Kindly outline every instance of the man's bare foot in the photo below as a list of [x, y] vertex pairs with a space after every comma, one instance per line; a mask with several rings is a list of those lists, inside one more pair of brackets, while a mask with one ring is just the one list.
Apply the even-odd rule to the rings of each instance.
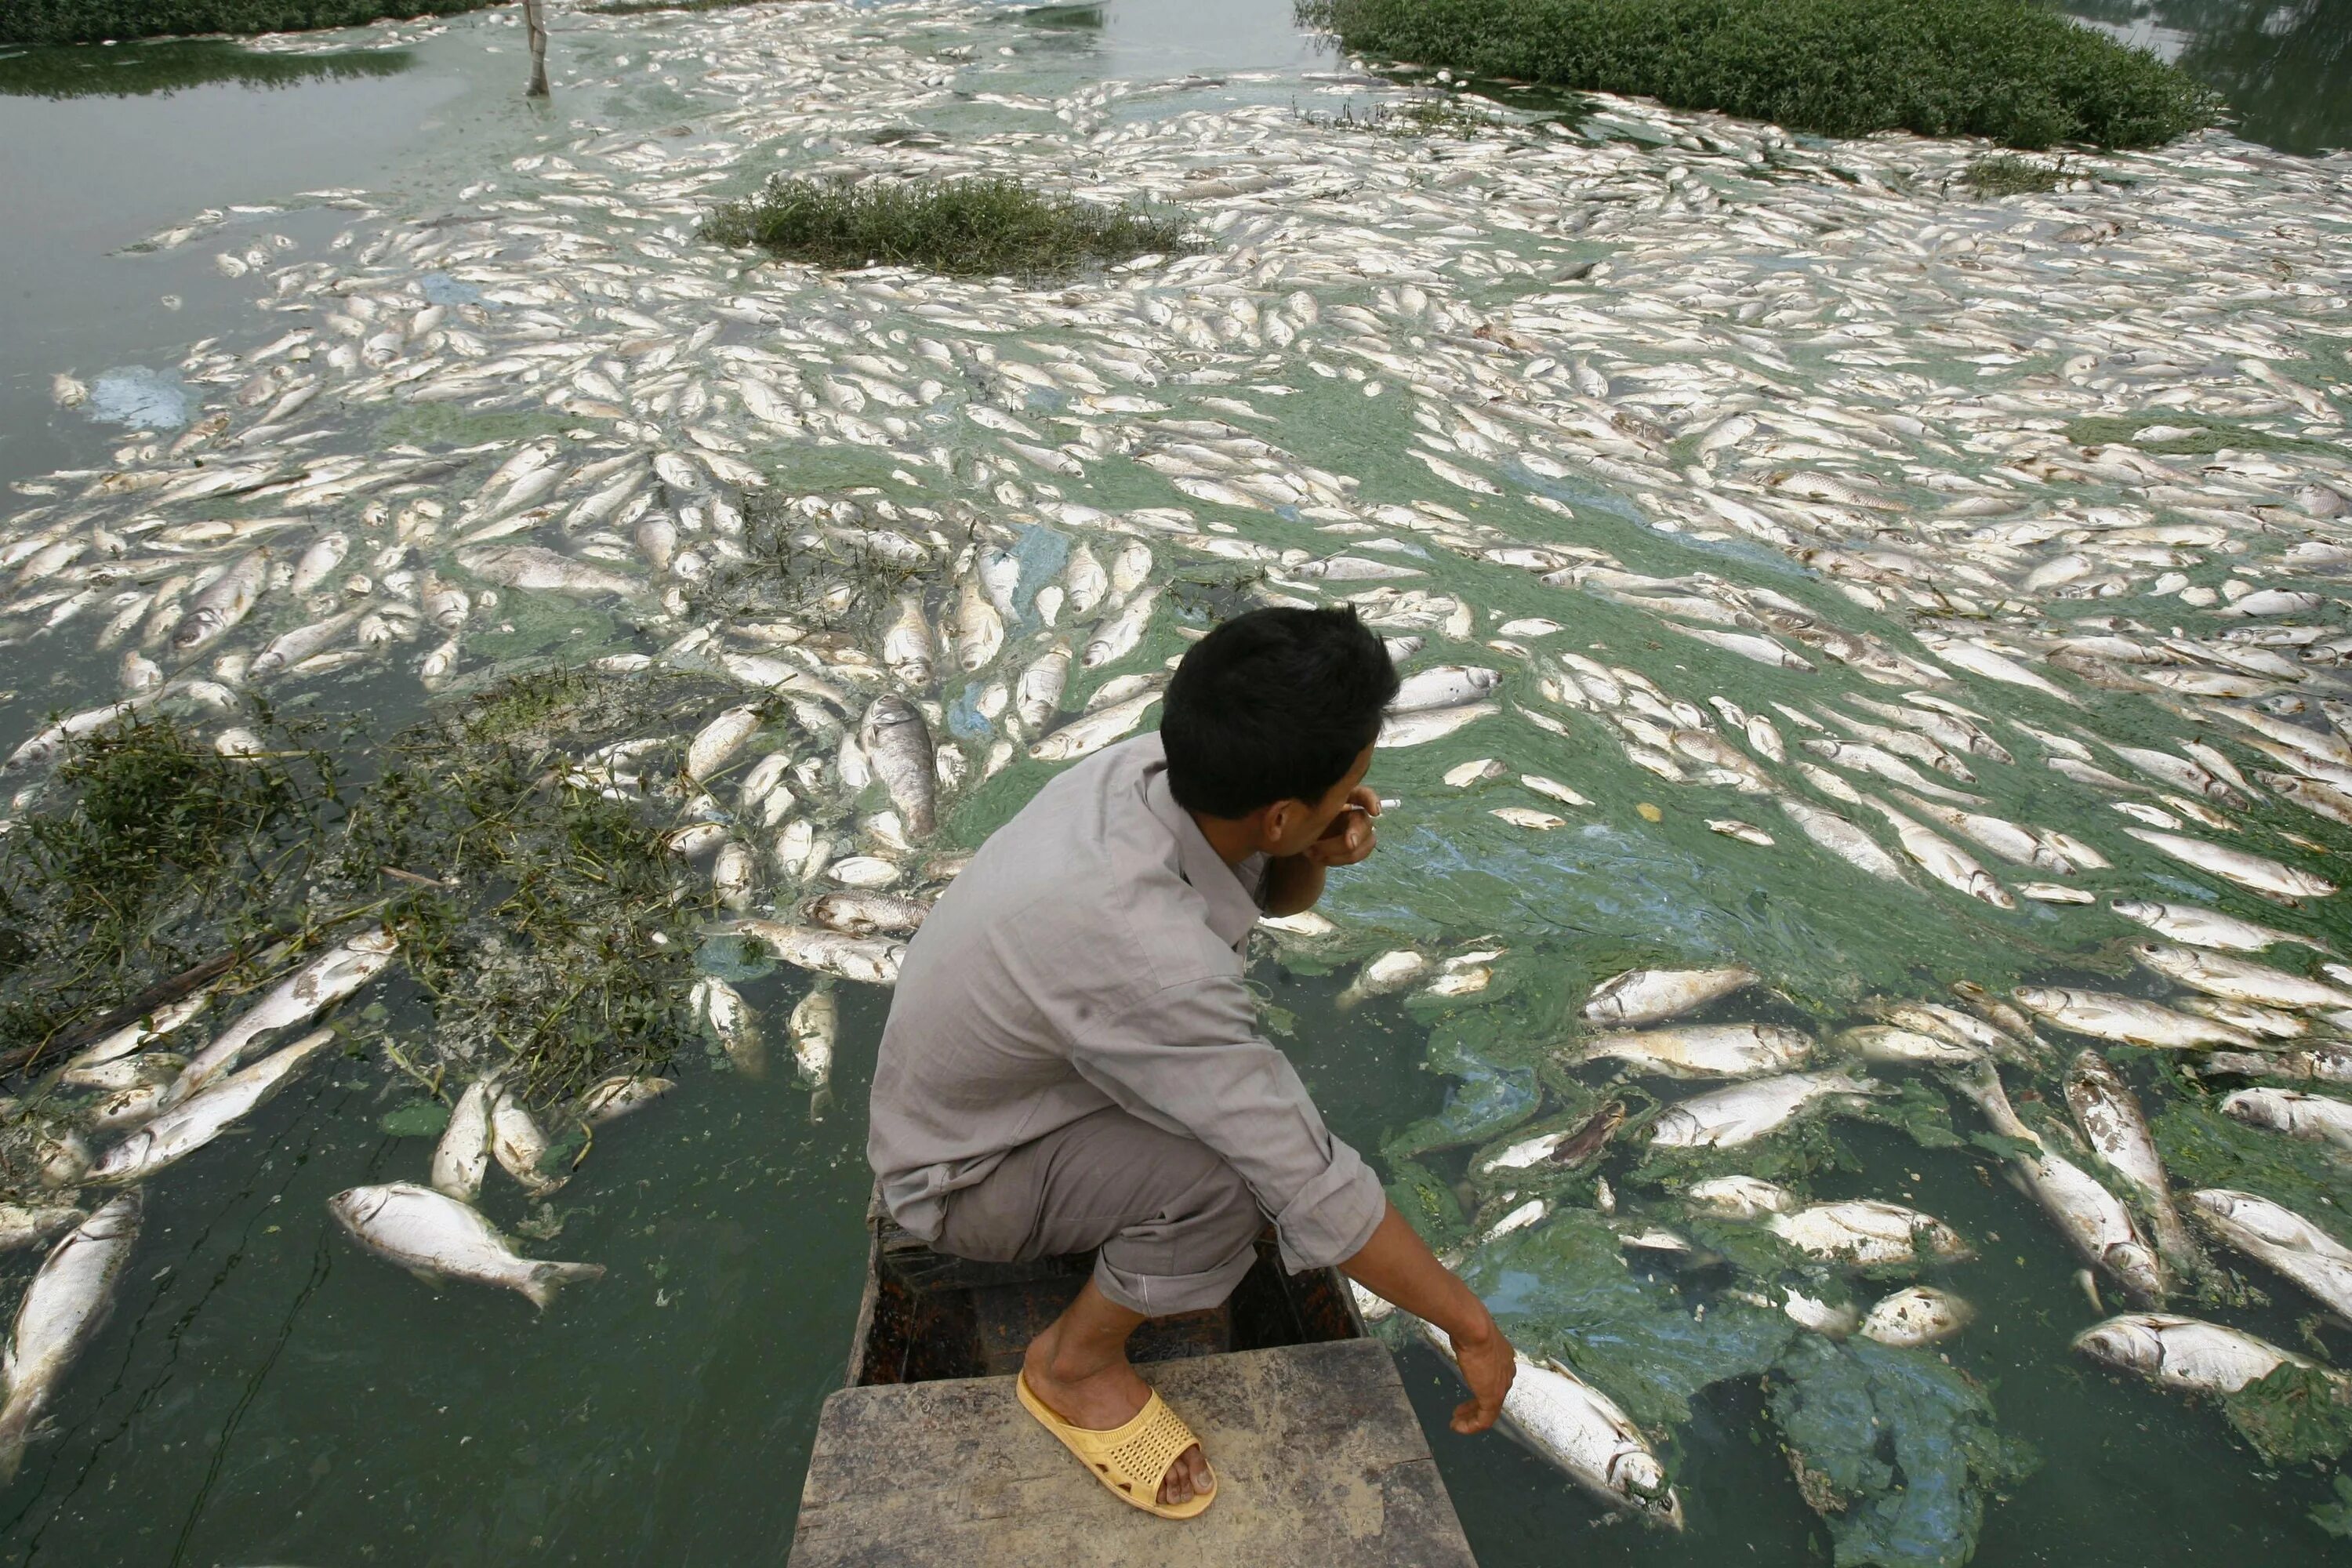
[[[1097, 1431], [1113, 1430], [1136, 1417], [1149, 1400], [1151, 1390], [1122, 1356], [1090, 1373], [1079, 1367], [1064, 1366], [1057, 1375], [1055, 1352], [1061, 1325], [1056, 1321], [1034, 1340], [1025, 1353], [1023, 1373], [1033, 1394], [1063, 1419], [1077, 1426]], [[1201, 1447], [1195, 1443], [1169, 1468], [1157, 1497], [1161, 1505], [1179, 1505], [1214, 1489], [1213, 1477]]]

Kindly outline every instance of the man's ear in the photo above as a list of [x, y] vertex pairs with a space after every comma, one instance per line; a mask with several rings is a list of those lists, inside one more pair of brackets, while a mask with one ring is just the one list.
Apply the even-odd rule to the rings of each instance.
[[1294, 800], [1280, 800], [1261, 808], [1257, 814], [1259, 842], [1262, 849], [1270, 852], [1288, 833], [1305, 808], [1303, 803]]

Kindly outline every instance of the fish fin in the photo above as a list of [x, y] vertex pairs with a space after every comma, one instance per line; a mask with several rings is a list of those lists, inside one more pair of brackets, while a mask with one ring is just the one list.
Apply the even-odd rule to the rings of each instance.
[[443, 1288], [445, 1281], [441, 1276], [421, 1268], [408, 1268], [407, 1272], [419, 1281], [437, 1292]]
[[564, 1285], [601, 1279], [607, 1272], [604, 1265], [590, 1263], [559, 1262], [541, 1262], [534, 1265], [521, 1292], [542, 1312], [551, 1302], [558, 1289]]
[[833, 1103], [833, 1094], [829, 1086], [820, 1085], [812, 1091], [809, 1105], [809, 1115], [812, 1122], [822, 1121]]

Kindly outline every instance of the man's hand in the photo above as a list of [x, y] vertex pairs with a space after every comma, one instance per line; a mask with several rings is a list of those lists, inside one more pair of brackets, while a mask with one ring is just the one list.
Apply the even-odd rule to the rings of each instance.
[[1376, 847], [1377, 837], [1372, 819], [1378, 816], [1382, 807], [1376, 791], [1360, 784], [1351, 791], [1347, 806], [1337, 816], [1322, 836], [1301, 853], [1303, 858], [1326, 868], [1351, 866], [1367, 859]]
[[1457, 1368], [1473, 1396], [1459, 1405], [1449, 1423], [1454, 1432], [1469, 1436], [1488, 1429], [1497, 1419], [1506, 1396], [1515, 1379], [1517, 1362], [1515, 1350], [1488, 1317], [1484, 1336], [1460, 1335], [1452, 1337]]
[[1496, 1422], [1516, 1373], [1517, 1355], [1484, 1303], [1432, 1253], [1391, 1204], [1369, 1241], [1355, 1256], [1339, 1264], [1343, 1272], [1377, 1295], [1444, 1331], [1472, 1398], [1459, 1406], [1451, 1422], [1454, 1430], [1466, 1435], [1485, 1431]]

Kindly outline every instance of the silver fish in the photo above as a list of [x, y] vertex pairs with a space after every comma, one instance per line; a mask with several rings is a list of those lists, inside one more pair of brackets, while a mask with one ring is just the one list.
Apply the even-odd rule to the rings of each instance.
[[172, 647], [181, 656], [190, 655], [215, 641], [244, 619], [267, 584], [269, 552], [260, 547], [237, 559], [222, 575], [193, 598], [172, 633]]
[[458, 551], [457, 562], [468, 574], [499, 585], [535, 591], [633, 596], [641, 589], [639, 582], [547, 548], [533, 545], [491, 544]]
[[545, 1160], [552, 1145], [537, 1121], [509, 1090], [501, 1089], [493, 1098], [490, 1109], [490, 1153], [502, 1169], [534, 1197], [543, 1197], [561, 1187], [570, 1178], [545, 1170]]
[[677, 1089], [674, 1079], [646, 1073], [615, 1073], [600, 1080], [583, 1092], [574, 1108], [577, 1117], [592, 1128], [632, 1113]]
[[756, 705], [748, 704], [728, 709], [706, 722], [688, 743], [686, 755], [686, 772], [695, 780], [709, 779], [738, 753], [761, 727], [763, 718]]
[[1057, 763], [1086, 756], [1131, 731], [1153, 705], [1160, 700], [1160, 691], [1154, 689], [1087, 713], [1042, 737], [1029, 748], [1031, 757]]
[[102, 1185], [121, 1185], [147, 1179], [200, 1149], [266, 1101], [337, 1040], [335, 1029], [318, 1030], [218, 1081], [205, 1090], [163, 1110], [151, 1121], [106, 1152], [89, 1172], [87, 1180]]
[[1740, 1146], [1780, 1130], [1818, 1101], [1880, 1092], [1875, 1082], [1836, 1072], [1795, 1073], [1752, 1080], [1695, 1097], [1670, 1107], [1652, 1125], [1652, 1142], [1662, 1148], [1724, 1148]]
[[14, 1480], [33, 1432], [68, 1371], [106, 1320], [119, 1281], [137, 1239], [142, 1215], [142, 1195], [133, 1190], [113, 1197], [84, 1221], [52, 1250], [22, 1296], [0, 1373], [5, 1374], [6, 1399], [0, 1406], [0, 1483]]
[[2242, 920], [2198, 906], [2117, 899], [2111, 906], [2116, 913], [2176, 941], [2200, 947], [2253, 952], [2281, 942], [2300, 944], [2324, 952], [2329, 950], [2313, 939]]
[[2019, 1004], [2029, 1011], [2076, 1034], [2152, 1048], [2196, 1048], [2215, 1044], [2253, 1049], [2260, 1044], [2253, 1035], [2223, 1023], [2179, 1012], [2134, 997], [2076, 989], [2028, 986], [2013, 993]]
[[1919, 1347], [1941, 1342], [1962, 1331], [1973, 1319], [1974, 1310], [1965, 1300], [1935, 1287], [1915, 1285], [1894, 1292], [1873, 1306], [1864, 1317], [1857, 1331], [1864, 1338], [1895, 1347]]
[[309, 1020], [333, 1004], [353, 994], [389, 964], [397, 949], [397, 940], [381, 930], [371, 930], [350, 938], [280, 984], [226, 1026], [192, 1058], [165, 1098], [166, 1108], [184, 1101], [234, 1065], [246, 1048], [261, 1035]]
[[2328, 896], [2336, 890], [2335, 883], [2270, 859], [2191, 837], [2147, 828], [2126, 827], [2123, 831], [2183, 863], [2267, 896], [2287, 901]]
[[954, 613], [954, 645], [959, 665], [968, 674], [975, 673], [993, 660], [1003, 641], [1003, 622], [977, 581], [968, 578], [962, 584]]
[[329, 1209], [350, 1235], [363, 1247], [415, 1273], [434, 1279], [455, 1279], [518, 1291], [543, 1311], [563, 1285], [603, 1278], [602, 1265], [532, 1260], [517, 1255], [505, 1237], [473, 1207], [426, 1187], [405, 1183], [350, 1188], [330, 1199]]
[[2352, 993], [2333, 985], [2220, 953], [2143, 942], [2132, 949], [2136, 962], [2182, 984], [2229, 1000], [2288, 1009], [2352, 1008]]
[[827, 983], [820, 982], [795, 1005], [788, 1024], [798, 1074], [803, 1084], [820, 1089], [828, 1084], [838, 1031], [838, 997]]
[[1584, 1003], [1581, 1013], [1586, 1020], [1596, 1024], [1637, 1026], [1658, 1022], [1694, 1010], [1757, 983], [1760, 977], [1753, 970], [1735, 966], [1706, 970], [1637, 970], [1623, 972], [1600, 983]]
[[718, 1042], [738, 1071], [754, 1079], [764, 1075], [766, 1068], [766, 1046], [757, 1016], [747, 1000], [728, 981], [706, 974], [694, 982], [688, 1003], [712, 1038]]
[[860, 743], [911, 834], [919, 838], [930, 836], [936, 829], [935, 800], [938, 776], [932, 742], [920, 712], [902, 697], [887, 693], [877, 698], [866, 711], [858, 735]]
[[1073, 657], [1067, 643], [1057, 640], [1023, 669], [1014, 686], [1013, 713], [1025, 731], [1036, 734], [1061, 709]]
[[490, 1158], [491, 1109], [498, 1090], [493, 1079], [484, 1078], [468, 1084], [453, 1107], [450, 1119], [436, 1146], [431, 1163], [430, 1184], [436, 1191], [459, 1202], [470, 1204], [478, 1199]]
[[2231, 1394], [2264, 1378], [2283, 1365], [2311, 1366], [2313, 1362], [2236, 1329], [2168, 1313], [2141, 1312], [2120, 1315], [2087, 1329], [2074, 1340], [2074, 1349], [2109, 1365], [2138, 1374], [2161, 1387], [2210, 1394]]
[[1972, 1257], [1972, 1250], [1949, 1226], [1920, 1211], [1874, 1200], [1845, 1200], [1810, 1205], [1791, 1212], [1773, 1215], [1764, 1222], [1776, 1236], [1811, 1256], [1839, 1260], [1861, 1268], [1916, 1263], [1923, 1254], [1948, 1262]]
[[840, 932], [757, 919], [744, 919], [719, 929], [750, 936], [764, 943], [782, 960], [799, 967], [862, 983], [887, 985], [895, 984], [905, 950], [904, 944], [877, 937], [852, 937]]
[[1389, 709], [1392, 714], [1454, 706], [1483, 700], [1498, 687], [1500, 673], [1491, 668], [1461, 665], [1446, 665], [1417, 672], [1403, 680]]
[[1987, 1059], [1950, 1071], [1949, 1080], [1979, 1106], [1995, 1132], [2031, 1146], [2036, 1152], [2017, 1154], [2011, 1163], [2016, 1180], [2032, 1195], [2087, 1263], [2112, 1275], [2138, 1301], [2159, 1302], [2168, 1291], [2171, 1284], [2154, 1249], [2147, 1245], [2128, 1208], [2091, 1174], [2053, 1149], [2017, 1117], [1993, 1065]]
[[927, 689], [933, 680], [935, 650], [930, 625], [919, 595], [904, 595], [897, 602], [895, 612], [883, 630], [880, 647], [883, 660], [895, 678], [910, 689]]
[[2326, 1096], [2271, 1087], [2257, 1087], [2237, 1090], [2225, 1097], [2219, 1107], [2224, 1115], [2247, 1125], [2331, 1144], [2340, 1149], [2352, 1150], [2352, 1104]]
[[2190, 1209], [2226, 1243], [2291, 1280], [2344, 1321], [2352, 1321], [2352, 1250], [2303, 1216], [2268, 1198], [2243, 1192], [2209, 1188], [2188, 1194]]
[[1814, 1041], [1799, 1031], [1771, 1025], [1731, 1024], [1601, 1035], [1586, 1043], [1571, 1058], [1579, 1064], [1614, 1059], [1636, 1070], [1675, 1078], [1745, 1078], [1786, 1071], [1802, 1065], [1811, 1052]]
[[918, 930], [929, 912], [929, 906], [917, 900], [872, 890], [845, 889], [821, 894], [803, 906], [803, 916], [815, 926], [854, 936], [871, 936], [878, 933], [907, 934]]
[[2139, 1192], [2158, 1251], [2178, 1267], [2195, 1268], [2202, 1260], [2181, 1219], [2152, 1135], [2136, 1098], [2119, 1075], [2098, 1053], [2085, 1049], [2075, 1056], [2065, 1082], [2066, 1100], [2085, 1140], [2105, 1163]]
[[1843, 816], [1785, 795], [1779, 799], [1783, 811], [1809, 838], [1832, 854], [1872, 874], [1892, 881], [1909, 882], [1900, 865], [1864, 831]]
[[[1537, 1363], [1521, 1354], [1499, 1423], [1509, 1434], [1608, 1505], [1633, 1512], [1649, 1521], [1680, 1531], [1684, 1520], [1679, 1499], [1667, 1483], [1664, 1468], [1635, 1424], [1604, 1394], [1556, 1362]], [[1422, 1337], [1450, 1363], [1455, 1359], [1451, 1341], [1442, 1329], [1420, 1321]]]

